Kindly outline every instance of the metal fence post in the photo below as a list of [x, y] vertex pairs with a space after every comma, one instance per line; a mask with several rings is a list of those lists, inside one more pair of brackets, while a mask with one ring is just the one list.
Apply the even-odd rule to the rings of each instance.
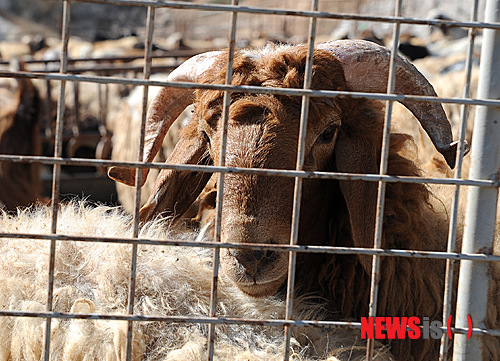
[[[500, 107], [478, 106], [473, 132], [470, 179], [494, 179], [498, 177], [500, 162]], [[495, 220], [498, 192], [498, 188], [470, 187], [465, 222], [462, 253], [484, 253], [491, 254], [495, 229]], [[457, 303], [456, 327], [468, 329], [467, 315], [471, 317], [474, 327], [485, 329], [487, 301], [487, 295], [489, 283], [489, 264], [485, 262], [478, 262], [463, 260], [461, 264]], [[483, 42], [478, 90], [478, 99], [500, 99], [500, 31], [492, 29], [485, 29], [483, 35]], [[468, 341], [466, 334], [457, 334], [455, 338], [454, 361], [466, 361], [482, 359], [484, 348], [484, 340], [482, 335], [473, 334]], [[488, 0], [486, 4], [485, 15], [485, 22], [500, 22], [500, 0]]]

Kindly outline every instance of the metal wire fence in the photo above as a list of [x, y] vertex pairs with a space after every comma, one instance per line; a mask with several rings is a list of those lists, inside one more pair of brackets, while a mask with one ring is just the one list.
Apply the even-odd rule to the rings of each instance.
[[[51, 331], [52, 320], [59, 318], [121, 320], [128, 322], [126, 361], [131, 359], [133, 326], [135, 322], [157, 321], [203, 323], [209, 325], [208, 358], [214, 359], [214, 326], [224, 324], [253, 324], [284, 327], [284, 359], [290, 359], [291, 326], [334, 327], [361, 328], [360, 322], [331, 321], [310, 321], [294, 319], [292, 315], [296, 259], [297, 253], [355, 254], [372, 256], [372, 266], [369, 316], [376, 316], [381, 257], [401, 257], [445, 259], [447, 263], [443, 320], [447, 319], [451, 312], [453, 265], [455, 261], [461, 261], [456, 328], [452, 328], [456, 335], [454, 360], [472, 360], [480, 354], [482, 334], [500, 337], [500, 330], [487, 329], [482, 323], [474, 325], [471, 340], [463, 339], [468, 332], [467, 315], [473, 315], [473, 319], [484, 319], [488, 285], [482, 276], [489, 262], [500, 262], [500, 256], [481, 251], [493, 247], [488, 242], [493, 239], [495, 228], [490, 221], [485, 227], [485, 219], [495, 215], [499, 182], [498, 176], [500, 135], [490, 119], [498, 119], [499, 95], [500, 89], [486, 80], [494, 78], [500, 63], [498, 51], [500, 20], [492, 15], [500, 4], [494, 1], [488, 1], [485, 21], [478, 21], [478, 1], [473, 1], [470, 21], [431, 20], [402, 17], [402, 0], [395, 0], [395, 13], [382, 16], [371, 16], [360, 14], [340, 14], [318, 10], [320, 1], [312, 0], [310, 11], [244, 6], [233, 0], [231, 4], [134, 0], [87, 0], [82, 2], [147, 7], [147, 26], [142, 79], [76, 74], [78, 70], [69, 68], [68, 49], [72, 1], [62, 0], [63, 6], [62, 43], [59, 73], [49, 71], [29, 72], [14, 72], [0, 71], [0, 77], [29, 78], [60, 82], [53, 157], [10, 155], [0, 155], [0, 161], [47, 164], [53, 167], [52, 200], [52, 223], [50, 235], [0, 233], [1, 238], [42, 239], [50, 242], [50, 259], [47, 306], [45, 312], [11, 311], [0, 311], [0, 317], [36, 317], [46, 319], [44, 360], [50, 360]], [[308, 47], [310, 55], [316, 42], [317, 21], [321, 19], [361, 21], [393, 25], [391, 48], [397, 50], [400, 39], [400, 29], [403, 24], [464, 27], [469, 31], [466, 67], [466, 85], [462, 98], [440, 98], [421, 96], [394, 94], [396, 52], [392, 52], [387, 94], [356, 92], [310, 90], [312, 57], [308, 58], [303, 89], [267, 88], [252, 86], [231, 86], [231, 82], [238, 18], [240, 14], [263, 15], [305, 18], [309, 20]], [[296, 169], [284, 170], [225, 167], [225, 132], [219, 166], [167, 164], [143, 162], [144, 140], [148, 90], [149, 86], [163, 86], [192, 89], [210, 89], [224, 91], [223, 122], [228, 124], [230, 92], [277, 94], [302, 96], [299, 149]], [[291, 177], [295, 179], [292, 225], [289, 245], [220, 243], [222, 196], [217, 199], [214, 241], [202, 243], [172, 240], [139, 239], [140, 179], [145, 168], [168, 169], [218, 173], [217, 194], [224, 194], [224, 174], [235, 173]], [[64, 107], [66, 85], [75, 82], [86, 82], [100, 84], [125, 84], [144, 87], [142, 122], [138, 161], [126, 162], [62, 157]], [[374, 99], [386, 102], [385, 124], [379, 174], [359, 174], [304, 171], [305, 133], [308, 115], [308, 104], [311, 97], [336, 97], [340, 96]], [[229, 50], [228, 69], [225, 85], [219, 85], [149, 80], [151, 74], [155, 11], [160, 8], [222, 12], [231, 14], [228, 46]], [[57, 227], [58, 207], [62, 165], [87, 165], [99, 167], [120, 166], [139, 169], [136, 175], [136, 199], [132, 238], [76, 237], [59, 234]], [[54, 266], [57, 255], [56, 241], [73, 241], [130, 244], [132, 248], [127, 314], [120, 315], [98, 314], [81, 314], [54, 312]], [[134, 315], [134, 307], [138, 245], [160, 245], [213, 248], [213, 281], [209, 315], [205, 317]], [[392, 103], [405, 100], [414, 100], [462, 105], [462, 122], [460, 127], [457, 166], [453, 177], [442, 178], [395, 176], [387, 175], [389, 129], [391, 125]], [[303, 179], [361, 180], [378, 183], [377, 212], [373, 248], [298, 245], [298, 231]], [[284, 251], [289, 252], [289, 263], [285, 318], [280, 320], [260, 320], [218, 317], [216, 310], [220, 250], [226, 248]], [[386, 183], [398, 182], [454, 185], [455, 191], [451, 212], [447, 252], [381, 249]], [[476, 133], [482, 132], [483, 139], [473, 143], [471, 174], [468, 179], [462, 175], [467, 105], [498, 113], [476, 118]], [[477, 31], [484, 31], [483, 42], [481, 81], [487, 83], [477, 98], [471, 98], [469, 92], [474, 44]], [[467, 225], [462, 253], [455, 252], [459, 196], [463, 186], [470, 186]], [[441, 356], [445, 360], [448, 338], [442, 337]], [[373, 358], [373, 343], [368, 340], [367, 359]]]

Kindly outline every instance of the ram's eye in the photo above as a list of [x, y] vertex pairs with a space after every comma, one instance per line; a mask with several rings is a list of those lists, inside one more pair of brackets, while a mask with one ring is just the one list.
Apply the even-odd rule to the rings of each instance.
[[339, 128], [335, 125], [329, 125], [329, 126], [325, 128], [325, 130], [321, 133], [320, 137], [319, 137], [322, 142], [330, 142], [333, 140], [338, 129]]
[[204, 131], [202, 131], [202, 134], [207, 143], [210, 144], [210, 139], [206, 132]]

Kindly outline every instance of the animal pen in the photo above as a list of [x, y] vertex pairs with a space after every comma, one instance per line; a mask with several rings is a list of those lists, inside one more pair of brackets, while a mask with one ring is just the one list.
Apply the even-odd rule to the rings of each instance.
[[[46, 309], [41, 311], [0, 310], [0, 322], [5, 318], [38, 318], [44, 320], [43, 359], [51, 360], [52, 329], [57, 320], [116, 320], [127, 322], [123, 360], [133, 360], [133, 333], [137, 324], [148, 322], [205, 324], [208, 330], [207, 357], [214, 360], [215, 331], [229, 325], [252, 325], [266, 327], [281, 327], [283, 331], [283, 360], [293, 359], [290, 350], [292, 327], [362, 329], [360, 320], [332, 320], [324, 321], [296, 319], [293, 314], [296, 257], [298, 253], [355, 254], [369, 256], [372, 261], [369, 314], [365, 317], [376, 317], [382, 257], [401, 257], [446, 260], [445, 288], [441, 328], [444, 332], [441, 337], [440, 360], [469, 361], [478, 359], [482, 352], [484, 335], [490, 335], [500, 341], [500, 330], [486, 328], [489, 264], [500, 262], [500, 255], [493, 255], [493, 240], [497, 237], [496, 220], [498, 198], [500, 157], [500, 0], [486, 0], [483, 20], [479, 22], [479, 0], [472, 1], [471, 18], [467, 21], [410, 18], [402, 15], [403, 0], [394, 0], [394, 13], [382, 15], [349, 14], [323, 11], [319, 0], [312, 0], [308, 10], [241, 5], [235, 0], [231, 3], [133, 0], [59, 0], [63, 3], [62, 24], [62, 45], [60, 50], [59, 71], [0, 71], [0, 77], [39, 79], [60, 83], [55, 132], [51, 135], [54, 147], [54, 156], [0, 155], [0, 162], [49, 164], [52, 168], [50, 234], [10, 233], [0, 229], [0, 238], [36, 239], [45, 240], [50, 252]], [[392, 52], [386, 93], [311, 90], [313, 49], [317, 43], [318, 21], [339, 21], [391, 25], [392, 33], [389, 48], [398, 50], [402, 25], [466, 28], [468, 33], [463, 96], [449, 98], [395, 93], [396, 51]], [[187, 89], [207, 89], [224, 91], [222, 119], [227, 128], [223, 131], [220, 163], [216, 166], [143, 162], [148, 94], [150, 87], [169, 87]], [[141, 134], [136, 161], [117, 161], [63, 156], [63, 121], [67, 87], [79, 83], [108, 84], [123, 84], [143, 87]], [[304, 171], [304, 153], [310, 98], [337, 98], [348, 97], [382, 100], [386, 105], [379, 174]], [[302, 97], [298, 155], [295, 169], [273, 169], [226, 167], [225, 157], [230, 96], [233, 92], [255, 94], [259, 93]], [[73, 4], [81, 2], [147, 8], [147, 26], [145, 36], [144, 64], [141, 78], [81, 74], [71, 71], [68, 50]], [[202, 11], [228, 15], [228, 58], [225, 84], [206, 84], [151, 80], [155, 12], [159, 9], [174, 9], [180, 13]], [[214, 240], [202, 242], [141, 238], [139, 217], [142, 173], [146, 168], [183, 170], [218, 174]], [[125, 167], [138, 169], [135, 180], [135, 204], [132, 224], [133, 234], [132, 238], [85, 237], [62, 234], [57, 227], [60, 196], [62, 166]], [[212, 252], [213, 275], [208, 316], [161, 316], [137, 314], [134, 306], [136, 298], [138, 247], [144, 245], [209, 248]], [[128, 282], [128, 304], [126, 313], [83, 313], [54, 311], [54, 265], [58, 256], [58, 245], [68, 241], [130, 245], [131, 253]], [[454, 135], [457, 140], [456, 166], [452, 175], [444, 178], [399, 176], [387, 175], [390, 129], [394, 103], [407, 100], [461, 105], [459, 133]], [[378, 183], [375, 231], [372, 247], [308, 246], [298, 244], [298, 234], [302, 187], [304, 179], [354, 180]], [[237, 43], [238, 21], [243, 16], [303, 19], [308, 22], [307, 45], [308, 54], [303, 89], [231, 85], [233, 58]], [[233, 173], [287, 177], [295, 179], [290, 245], [264, 244], [220, 243], [222, 202], [224, 195], [224, 175]], [[278, 319], [219, 317], [217, 306], [220, 251], [224, 249], [239, 249], [288, 252], [289, 259], [284, 318]], [[388, 249], [382, 247], [386, 184], [395, 182], [445, 185], [454, 188], [448, 235], [447, 252]], [[481, 57], [478, 91], [476, 98], [469, 95], [476, 36], [482, 30]], [[468, 150], [466, 134], [469, 107], [476, 110], [470, 158], [470, 175], [462, 173], [464, 155]], [[456, 252], [456, 231], [459, 214], [459, 195], [466, 191], [468, 195], [461, 252]], [[455, 311], [452, 315], [452, 281], [458, 265], [460, 270]], [[376, 340], [367, 339], [366, 360], [375, 359], [374, 347]], [[197, 52], [173, 53], [174, 58], [187, 58]], [[449, 344], [453, 342], [453, 356], [447, 354]], [[450, 316], [454, 322], [454, 328], [449, 325]], [[170, 66], [162, 70], [173, 70]]]

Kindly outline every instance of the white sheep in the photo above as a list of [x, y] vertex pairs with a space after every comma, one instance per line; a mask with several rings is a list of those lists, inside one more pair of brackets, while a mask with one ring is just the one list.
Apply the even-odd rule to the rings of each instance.
[[[112, 112], [108, 118], [107, 127], [113, 134], [113, 149], [111, 155], [111, 160], [122, 161], [135, 161], [137, 160], [141, 121], [142, 117], [142, 107], [143, 87], [136, 87], [131, 91], [130, 95], [126, 98], [119, 102], [114, 99], [114, 104], [119, 103], [119, 109], [115, 105]], [[155, 158], [155, 162], [163, 162], [169, 156], [178, 140], [178, 131], [185, 125], [186, 119], [190, 118], [191, 110], [186, 110], [173, 125], [162, 145], [162, 149]], [[120, 203], [127, 212], [132, 213], [135, 202], [135, 190], [120, 183], [116, 183], [116, 187]], [[153, 187], [154, 182], [159, 170], [151, 170], [153, 176], [150, 180], [146, 181], [141, 194], [141, 206], [145, 203]], [[153, 99], [157, 94], [160, 89], [159, 87], [150, 87], [148, 91], [149, 100]], [[162, 75], [155, 75], [152, 79], [160, 79]]]
[[[440, 97], [449, 98], [462, 98], [465, 84], [465, 72], [463, 69], [447, 71], [442, 71], [448, 68], [452, 68], [457, 64], [465, 64], [465, 58], [463, 54], [451, 54], [450, 56], [441, 58], [433, 57], [418, 60], [414, 62], [415, 66], [426, 76], [433, 85]], [[415, 121], [413, 115], [397, 103], [394, 106], [392, 128], [393, 132], [399, 132], [411, 135], [415, 139], [418, 146], [418, 158], [425, 170], [431, 173], [436, 169], [451, 176], [453, 173], [446, 165], [442, 158], [431, 143], [421, 127]], [[443, 107], [452, 127], [453, 133], [458, 136], [461, 123], [461, 104], [445, 103]], [[467, 119], [465, 139], [470, 143], [472, 140], [472, 132], [476, 110], [474, 106], [467, 106]], [[474, 98], [476, 96], [479, 70], [477, 65], [473, 65], [470, 83], [470, 97]], [[470, 166], [470, 157], [464, 157], [462, 175], [467, 176]]]
[[[57, 241], [55, 261], [54, 312], [112, 314], [126, 314], [131, 252], [131, 245], [70, 241]], [[139, 245], [138, 250], [137, 278], [134, 314], [154, 316], [181, 315], [195, 317], [208, 315], [212, 274], [212, 253], [209, 249], [199, 248]], [[46, 310], [49, 252], [49, 241], [33, 239], [0, 238], [0, 311], [11, 310], [36, 312]], [[55, 318], [52, 322], [51, 337], [51, 360], [125, 360], [127, 321], [68, 319]], [[132, 360], [206, 360], [208, 326], [203, 324], [158, 322], [135, 322]], [[272, 326], [228, 325], [216, 326], [215, 360], [281, 360], [283, 356], [283, 327]], [[359, 330], [304, 328], [294, 330], [291, 348], [291, 360], [361, 360], [365, 353], [364, 345], [359, 341]], [[131, 237], [131, 231], [127, 226], [130, 218], [117, 209], [103, 206], [91, 207], [82, 203], [71, 203], [60, 207], [58, 215], [58, 234], [79, 236], [83, 240], [87, 237]], [[43, 318], [15, 317], [0, 316], [0, 361], [15, 360], [38, 360], [43, 356], [45, 322]], [[221, 276], [217, 294], [217, 316], [257, 319], [284, 319], [285, 301], [275, 296], [256, 299], [246, 295], [230, 282]], [[3, 232], [49, 234], [51, 221], [50, 209], [46, 205], [19, 211], [16, 215], [0, 214], [0, 228]], [[148, 224], [141, 230], [140, 238], [190, 240], [204, 236], [190, 231], [173, 234], [166, 231], [164, 222], [155, 221]], [[313, 305], [305, 299], [297, 301], [295, 319], [322, 319], [321, 304]], [[385, 349], [379, 345], [377, 360], [392, 360]]]

